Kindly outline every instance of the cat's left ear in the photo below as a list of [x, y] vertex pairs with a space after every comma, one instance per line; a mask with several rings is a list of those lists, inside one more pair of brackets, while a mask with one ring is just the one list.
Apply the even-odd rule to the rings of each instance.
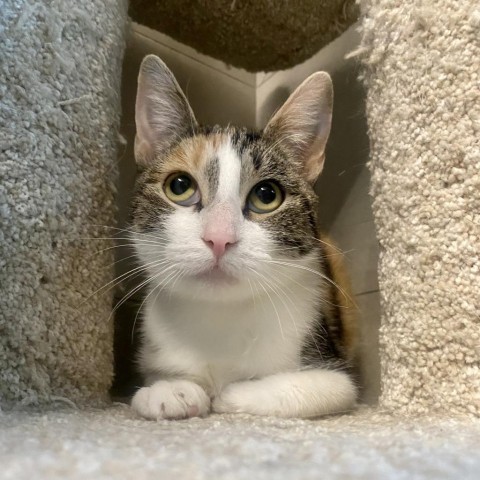
[[268, 123], [264, 131], [264, 136], [274, 143], [281, 144], [296, 160], [302, 164], [305, 178], [313, 185], [322, 170], [325, 158], [325, 150], [330, 131], [333, 105], [333, 88], [330, 76], [325, 72], [317, 72], [308, 77], [290, 96], [281, 108], [276, 112]]
[[186, 98], [175, 78], [164, 62], [154, 55], [147, 55], [142, 63], [139, 72], [135, 112], [136, 131], [135, 146], [135, 156], [137, 163], [143, 166], [147, 166], [166, 151], [176, 142], [184, 136], [193, 134], [197, 124], [194, 115]]

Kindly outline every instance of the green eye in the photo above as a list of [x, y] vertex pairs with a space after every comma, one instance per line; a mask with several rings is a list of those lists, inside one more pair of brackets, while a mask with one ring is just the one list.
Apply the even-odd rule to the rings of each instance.
[[173, 202], [183, 206], [190, 206], [196, 203], [200, 200], [199, 192], [196, 183], [191, 176], [185, 173], [176, 173], [169, 176], [165, 182], [164, 189], [166, 196]]
[[251, 191], [248, 198], [248, 208], [257, 213], [268, 213], [277, 209], [283, 203], [283, 194], [279, 187], [276, 183], [269, 181], [265, 181], [257, 184]]

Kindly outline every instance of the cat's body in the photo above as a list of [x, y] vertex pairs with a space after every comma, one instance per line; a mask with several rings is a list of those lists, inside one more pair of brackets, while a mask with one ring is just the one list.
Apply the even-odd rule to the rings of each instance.
[[150, 279], [150, 292], [145, 300], [142, 348], [139, 361], [147, 386], [138, 390], [132, 402], [134, 409], [147, 418], [180, 418], [216, 412], [241, 412], [289, 417], [310, 417], [347, 410], [355, 404], [356, 390], [348, 369], [355, 349], [355, 324], [347, 285], [341, 270], [339, 254], [327, 239], [319, 237], [316, 212], [317, 206], [312, 184], [321, 170], [324, 148], [330, 127], [331, 84], [325, 73], [310, 77], [275, 116], [262, 133], [232, 128], [203, 129], [198, 127], [187, 102], [169, 71], [157, 58], [149, 56], [144, 62], [138, 81], [136, 157], [144, 169], [138, 180], [132, 215], [137, 256]]

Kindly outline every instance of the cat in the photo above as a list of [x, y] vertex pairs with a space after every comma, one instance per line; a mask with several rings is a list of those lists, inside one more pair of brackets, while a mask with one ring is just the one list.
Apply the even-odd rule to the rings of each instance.
[[318, 232], [317, 201], [313, 186], [323, 167], [332, 114], [333, 92], [330, 76], [324, 72], [314, 73], [297, 88], [262, 131], [230, 127], [199, 127], [189, 103], [169, 69], [158, 57], [149, 54], [140, 67], [136, 105], [135, 157], [139, 170], [132, 206], [132, 228], [136, 254], [149, 279], [149, 292], [144, 301], [142, 344], [138, 361], [146, 384], [135, 393], [130, 404], [139, 415], [148, 419], [182, 419], [217, 412], [307, 418], [347, 411], [356, 404], [357, 388], [351, 370], [357, 337], [353, 306], [338, 250]]

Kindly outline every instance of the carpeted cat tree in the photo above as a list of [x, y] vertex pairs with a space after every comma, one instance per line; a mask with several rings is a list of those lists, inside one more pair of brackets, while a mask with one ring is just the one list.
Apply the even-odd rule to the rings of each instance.
[[1, 225], [0, 270], [0, 404], [3, 408], [17, 404], [26, 405], [65, 399], [78, 404], [98, 404], [106, 401], [113, 373], [111, 297], [91, 294], [112, 279], [112, 249], [95, 254], [101, 248], [88, 237], [112, 236], [112, 230], [98, 226], [114, 223], [114, 188], [116, 180], [116, 152], [118, 139], [120, 72], [126, 26], [126, 2], [94, 0], [79, 3], [74, 1], [2, 0], [0, 4], [0, 179], [0, 221]]
[[[147, 422], [136, 418], [125, 405], [95, 408], [105, 400], [112, 370], [111, 299], [94, 296], [82, 304], [95, 289], [109, 281], [110, 250], [90, 257], [97, 248], [78, 237], [103, 236], [93, 225], [110, 225], [114, 214], [112, 181], [115, 169], [120, 65], [126, 16], [125, 4], [116, 1], [44, 2], [3, 0], [0, 22], [1, 61], [0, 66], [0, 208], [1, 229], [0, 390], [0, 462], [4, 478], [110, 478], [114, 477], [199, 479], [204, 478], [357, 478], [478, 478], [480, 442], [480, 280], [480, 90], [479, 86], [480, 10], [475, 0], [360, 0], [363, 43], [354, 54], [362, 61], [371, 147], [372, 194], [381, 254], [379, 272], [383, 311], [381, 332], [382, 388], [379, 409], [361, 409], [353, 414], [310, 421], [223, 415], [180, 422]], [[91, 407], [81, 410], [53, 405], [48, 410], [22, 411], [23, 406], [60, 400]]]
[[381, 248], [379, 279], [383, 310], [381, 333], [382, 381], [381, 406], [401, 414], [441, 412], [448, 414], [471, 413], [480, 417], [480, 76], [480, 6], [476, 0], [437, 0], [428, 2], [379, 0], [362, 0], [363, 45], [360, 50], [365, 66], [364, 78], [367, 88], [367, 112], [371, 145], [371, 190], [378, 237]]

